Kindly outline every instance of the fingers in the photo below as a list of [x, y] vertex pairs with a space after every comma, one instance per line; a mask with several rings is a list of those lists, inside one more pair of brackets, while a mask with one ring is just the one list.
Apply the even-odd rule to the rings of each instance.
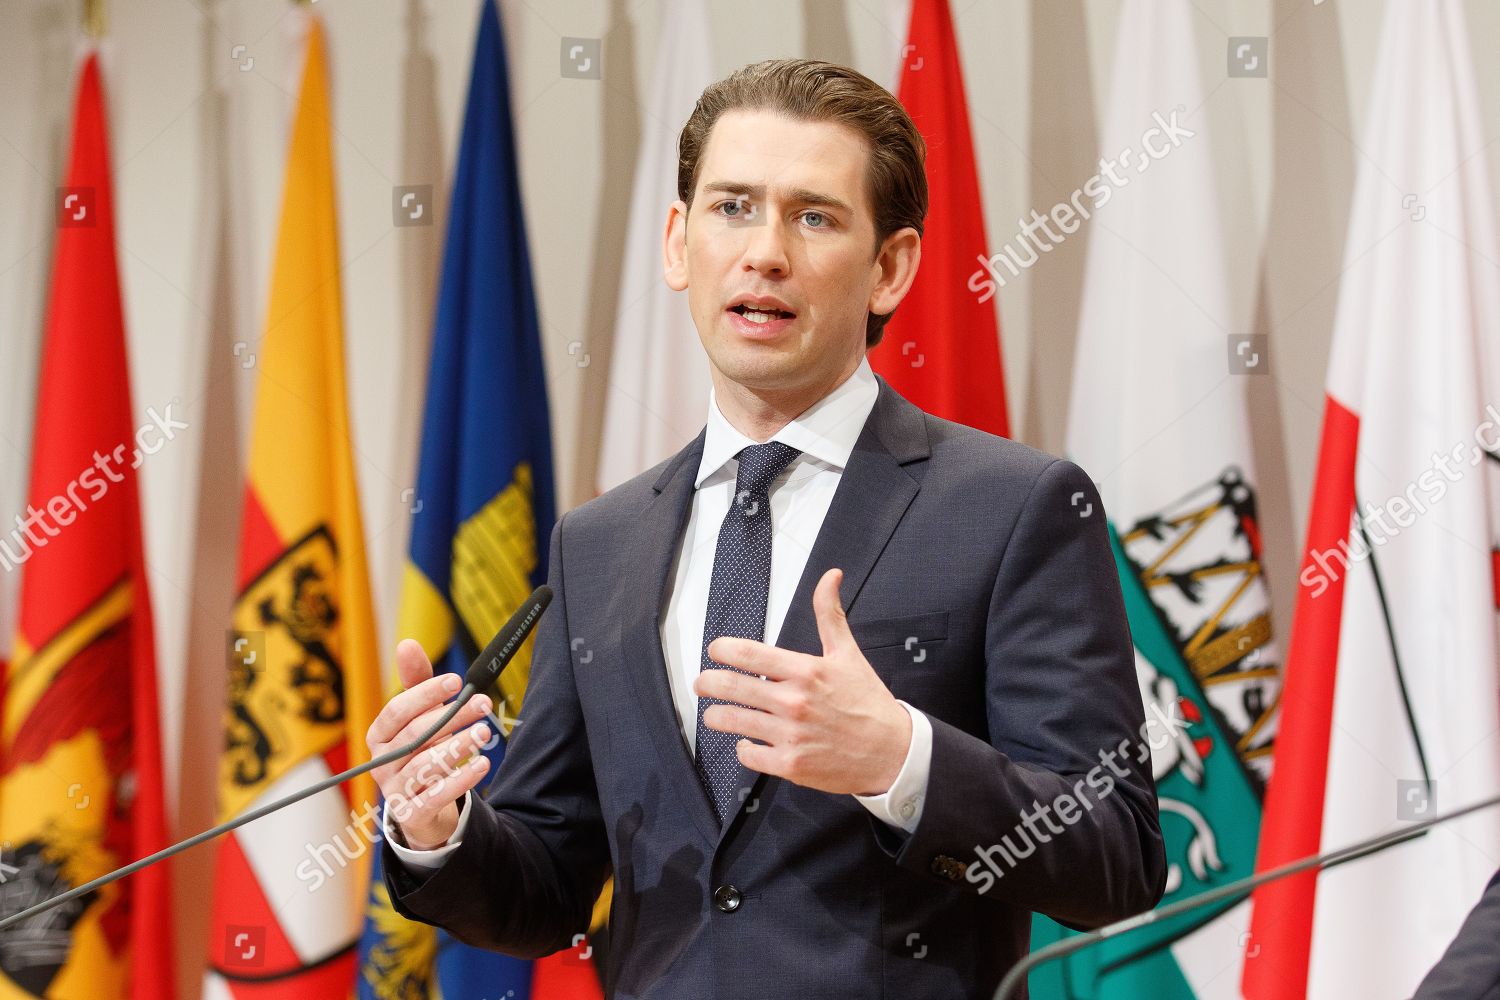
[[398, 676], [403, 690], [411, 688], [433, 676], [433, 666], [420, 643], [413, 639], [406, 639], [399, 642], [396, 651], [396, 661]]
[[725, 667], [735, 667], [760, 674], [758, 667], [766, 646], [763, 642], [731, 636], [719, 636], [708, 644], [706, 651], [710, 660]]
[[481, 751], [490, 738], [490, 729], [486, 724], [481, 723], [472, 725], [416, 754], [412, 755], [396, 776], [394, 792], [409, 799], [419, 796], [451, 773], [460, 770], [464, 762]]
[[785, 720], [769, 713], [732, 705], [716, 705], [704, 709], [704, 724], [713, 729], [739, 735], [778, 746], [787, 736], [788, 728]]
[[737, 758], [747, 769], [776, 776], [784, 776], [785, 770], [779, 758], [776, 748], [757, 744], [748, 739], [741, 739], [736, 746]]
[[[407, 787], [402, 776], [412, 763], [440, 746], [455, 733], [484, 719], [491, 706], [487, 696], [475, 694], [459, 712], [421, 746], [407, 755], [372, 772], [383, 794], [388, 799], [399, 796], [411, 797], [418, 790]], [[397, 747], [409, 744], [434, 724], [446, 707], [441, 705], [414, 719], [386, 747]], [[488, 727], [481, 723], [477, 728], [486, 735], [478, 737], [481, 748], [490, 740]], [[465, 751], [456, 761], [468, 756], [470, 751]]]
[[488, 760], [479, 753], [488, 739], [488, 726], [474, 725], [413, 757], [385, 789], [386, 799], [393, 816], [401, 826], [425, 827], [446, 806], [453, 803], [481, 780], [488, 769]]
[[773, 680], [788, 680], [802, 671], [807, 655], [754, 640], [730, 636], [720, 636], [709, 643], [707, 650], [710, 660]]
[[[485, 717], [492, 705], [487, 695], [475, 693], [459, 712], [421, 747], [414, 751], [414, 755], [432, 746], [450, 734]], [[388, 746], [395, 747], [405, 745], [416, 739], [435, 723], [450, 706], [442, 703], [412, 720], [389, 742]]]
[[729, 669], [703, 669], [694, 680], [693, 689], [698, 696], [718, 699], [784, 716], [791, 715], [798, 701], [806, 697], [774, 678], [768, 680]]
[[843, 574], [841, 569], [833, 568], [824, 573], [816, 587], [813, 596], [814, 612], [824, 656], [833, 655], [851, 646], [856, 646], [839, 595]]
[[414, 686], [395, 695], [384, 706], [368, 730], [366, 739], [372, 753], [378, 754], [383, 751], [397, 733], [402, 732], [412, 720], [457, 693], [463, 684], [455, 674], [445, 674], [422, 680]]
[[[391, 819], [407, 834], [410, 841], [412, 831], [437, 831], [429, 834], [434, 843], [442, 843], [451, 837], [457, 818], [455, 803], [476, 786], [488, 772], [489, 762], [484, 756], [476, 756], [466, 764], [446, 774], [412, 798], [387, 797], [387, 806]], [[453, 809], [450, 821], [441, 824], [437, 823], [444, 811]]]
[[[491, 709], [490, 699], [476, 693], [445, 725], [410, 756], [374, 772], [393, 821], [410, 837], [429, 838], [434, 845], [445, 841], [456, 824], [458, 812], [455, 803], [482, 780], [489, 769], [488, 759], [474, 754], [490, 740], [488, 727], [474, 724]], [[407, 639], [397, 645], [397, 671], [403, 690], [388, 701], [369, 728], [366, 739], [372, 754], [380, 754], [416, 740], [448, 710], [446, 702], [462, 688], [461, 678], [451, 674], [434, 675], [433, 666], [419, 642]]]

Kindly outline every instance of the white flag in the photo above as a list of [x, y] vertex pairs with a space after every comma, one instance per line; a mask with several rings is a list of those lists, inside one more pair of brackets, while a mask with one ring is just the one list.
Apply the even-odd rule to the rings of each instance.
[[646, 114], [630, 209], [599, 463], [598, 486], [603, 493], [681, 450], [704, 425], [710, 386], [707, 360], [690, 313], [686, 292], [676, 293], [665, 285], [662, 266], [662, 236], [668, 207], [677, 199], [677, 139], [701, 92], [714, 81], [711, 36], [701, 0], [669, 0], [661, 9], [662, 34], [655, 58], [656, 69]]

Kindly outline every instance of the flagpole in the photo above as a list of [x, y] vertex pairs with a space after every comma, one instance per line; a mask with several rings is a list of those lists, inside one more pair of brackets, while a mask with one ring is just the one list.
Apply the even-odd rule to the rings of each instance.
[[106, 0], [84, 0], [83, 7], [83, 25], [85, 32], [92, 41], [100, 41], [106, 33], [107, 25], [107, 5]]

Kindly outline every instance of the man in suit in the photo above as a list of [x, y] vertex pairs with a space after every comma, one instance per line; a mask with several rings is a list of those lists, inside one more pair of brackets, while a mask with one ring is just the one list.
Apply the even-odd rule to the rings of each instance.
[[[1133, 655], [1101, 503], [1091, 480], [1073, 464], [921, 412], [872, 373], [865, 355], [916, 276], [927, 199], [922, 140], [897, 100], [857, 72], [826, 63], [783, 59], [749, 66], [706, 90], [680, 138], [679, 193], [664, 231], [665, 279], [687, 299], [711, 367], [713, 391], [705, 429], [676, 456], [561, 518], [551, 535], [549, 581], [556, 598], [538, 628], [524, 709], [490, 791], [481, 797], [484, 699], [477, 697], [425, 751], [375, 773], [389, 804], [384, 869], [394, 907], [471, 943], [530, 958], [576, 944], [604, 881], [613, 874], [607, 988], [613, 998], [985, 998], [1028, 946], [1033, 910], [1076, 927], [1094, 926], [1154, 906], [1164, 889], [1165, 864]], [[417, 735], [457, 690], [410, 640], [397, 649], [404, 690], [386, 706], [368, 733], [374, 754]]]

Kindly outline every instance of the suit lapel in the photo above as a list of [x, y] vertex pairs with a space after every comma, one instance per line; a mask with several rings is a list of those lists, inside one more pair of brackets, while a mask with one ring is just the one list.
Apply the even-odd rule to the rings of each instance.
[[[670, 462], [652, 486], [655, 493], [625, 547], [621, 651], [668, 784], [676, 788], [693, 823], [710, 843], [722, 840], [761, 791], [767, 776], [739, 766], [738, 808], [720, 825], [683, 736], [670, 691], [659, 626], [665, 611], [668, 576], [691, 510], [695, 478], [706, 435], [706, 429]], [[798, 584], [776, 643], [779, 647], [814, 654], [822, 653], [810, 599], [818, 580], [830, 567], [844, 569], [840, 595], [846, 611], [851, 610], [871, 569], [920, 488], [918, 482], [903, 466], [930, 456], [924, 414], [877, 377], [880, 392], [848, 462]]]
[[[799, 581], [776, 643], [779, 647], [820, 656], [822, 651], [812, 607], [812, 593], [825, 571], [837, 567], [845, 571], [839, 593], [846, 612], [851, 609], [873, 565], [919, 490], [919, 482], [902, 466], [928, 458], [930, 452], [924, 413], [890, 388], [878, 375], [879, 396], [852, 452]], [[724, 820], [722, 835], [727, 835], [748, 802], [757, 799], [768, 776], [739, 766], [738, 809]]]
[[621, 649], [645, 719], [661, 760], [665, 783], [679, 790], [685, 809], [707, 841], [716, 842], [720, 830], [717, 817], [680, 729], [680, 723], [672, 701], [660, 633], [660, 621], [665, 612], [667, 582], [678, 543], [686, 527], [694, 494], [694, 482], [706, 435], [706, 429], [671, 462], [654, 483], [655, 496], [631, 532], [622, 573], [622, 587], [625, 593]]

